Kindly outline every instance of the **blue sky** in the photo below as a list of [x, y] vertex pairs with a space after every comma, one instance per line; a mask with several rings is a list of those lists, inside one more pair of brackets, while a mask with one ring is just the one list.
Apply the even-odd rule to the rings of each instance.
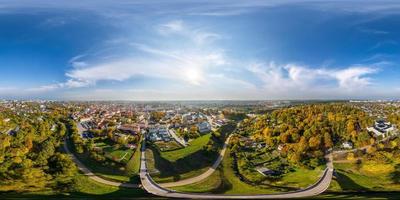
[[0, 98], [75, 100], [154, 100], [257, 99], [377, 99], [400, 98], [400, 1], [291, 1], [287, 0], [273, 1], [228, 1], [220, 0], [198, 1], [187, 0], [155, 1], [100, 0], [60, 1], [45, 0], [31, 1], [0, 1], [0, 66], [2, 77], [0, 81]]

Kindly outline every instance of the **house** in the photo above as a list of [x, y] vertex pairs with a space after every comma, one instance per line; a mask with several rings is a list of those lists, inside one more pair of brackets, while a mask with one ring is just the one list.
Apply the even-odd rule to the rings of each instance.
[[352, 149], [353, 147], [353, 143], [349, 141], [344, 142], [342, 143], [342, 147], [345, 149]]
[[136, 149], [137, 147], [137, 145], [135, 144], [126, 144], [126, 146], [125, 144], [126, 148], [132, 149]]
[[53, 124], [50, 130], [53, 132], [55, 132], [57, 129], [57, 125], [55, 124]]
[[120, 131], [124, 133], [131, 134], [131, 135], [135, 135], [139, 133], [140, 133], [140, 127], [138, 125], [134, 124], [135, 125], [120, 125], [116, 128]]
[[204, 121], [204, 122], [199, 123], [197, 126], [200, 133], [204, 133], [212, 131], [211, 130], [211, 125], [207, 122]]
[[375, 137], [382, 137], [384, 138], [390, 135], [388, 134], [390, 133], [395, 130], [394, 129], [394, 128], [390, 122], [386, 122], [385, 120], [381, 119], [375, 122], [374, 126], [370, 127], [367, 128], [368, 131], [373, 133]]
[[264, 176], [273, 175], [279, 174], [278, 173], [278, 172], [274, 170], [269, 169], [269, 168], [264, 167], [263, 167], [256, 168], [257, 171]]
[[119, 138], [123, 138], [121, 139], [125, 140], [129, 137], [127, 135], [120, 133], [114, 133], [113, 139], [114, 141], [118, 141]]

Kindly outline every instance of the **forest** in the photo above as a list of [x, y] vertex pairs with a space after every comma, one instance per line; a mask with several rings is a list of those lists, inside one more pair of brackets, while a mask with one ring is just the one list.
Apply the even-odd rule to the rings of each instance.
[[58, 191], [71, 190], [74, 186], [74, 177], [77, 173], [77, 169], [70, 157], [63, 153], [61, 145], [67, 132], [65, 124], [65, 110], [59, 107], [49, 107], [47, 112], [42, 112], [37, 105], [28, 105], [28, 108], [24, 108], [25, 112], [18, 112], [5, 108], [1, 108], [0, 117], [0, 129], [3, 133], [0, 136], [0, 191], [33, 191], [46, 189], [50, 189]]

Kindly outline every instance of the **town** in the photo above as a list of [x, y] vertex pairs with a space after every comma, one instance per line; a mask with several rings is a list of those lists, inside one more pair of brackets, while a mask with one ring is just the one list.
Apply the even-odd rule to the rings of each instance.
[[[184, 192], [194, 192], [197, 185], [204, 181], [219, 180], [214, 174], [222, 174], [230, 183], [235, 177], [243, 182], [234, 186], [235, 191], [242, 187], [248, 188], [249, 192], [283, 192], [292, 190], [273, 188], [287, 186], [295, 188], [302, 188], [315, 183], [325, 167], [331, 165], [332, 160], [326, 161], [323, 155], [332, 150], [333, 163], [337, 169], [336, 180], [331, 183], [331, 191], [337, 191], [344, 176], [353, 176], [349, 170], [358, 165], [366, 167], [378, 159], [381, 151], [389, 151], [384, 155], [395, 154], [399, 140], [400, 102], [393, 101], [359, 102], [284, 102], [266, 103], [202, 102], [201, 104], [184, 102], [63, 102], [41, 101], [1, 101], [0, 108], [2, 112], [0, 131], [3, 138], [16, 138], [26, 134], [25, 125], [21, 126], [21, 120], [28, 119], [28, 123], [38, 124], [40, 129], [47, 128], [47, 134], [59, 134], [66, 137], [63, 148], [71, 155], [76, 165], [96, 175], [96, 181], [105, 184], [123, 184], [127, 187], [137, 188], [138, 180], [131, 178], [140, 175], [140, 169], [146, 166], [146, 170], [160, 186]], [[224, 173], [215, 168], [208, 168], [212, 165], [218, 165], [225, 162]], [[290, 121], [297, 118], [306, 124], [298, 126]], [[230, 156], [219, 159], [220, 152], [228, 151]], [[308, 116], [309, 111], [320, 117], [311, 120]], [[337, 133], [331, 131], [344, 125], [345, 129]], [[204, 189], [205, 193], [213, 187], [212, 183]], [[318, 127], [326, 132], [320, 133], [312, 127]], [[211, 174], [203, 178], [209, 169]], [[305, 175], [309, 176], [306, 180], [300, 179]], [[145, 157], [146, 165], [140, 162]], [[145, 186], [146, 190], [151, 191], [150, 186]], [[224, 145], [224, 141], [229, 142], [229, 146]], [[230, 171], [235, 175], [224, 174]], [[319, 127], [323, 125], [331, 124], [327, 127]], [[374, 169], [368, 169], [373, 175]], [[392, 164], [381, 164], [388, 167]], [[365, 178], [371, 178], [369, 173]], [[290, 114], [297, 113], [296, 117]]]

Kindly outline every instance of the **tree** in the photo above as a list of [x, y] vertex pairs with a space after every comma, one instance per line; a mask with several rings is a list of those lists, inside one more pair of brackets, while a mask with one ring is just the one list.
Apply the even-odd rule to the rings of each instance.
[[333, 147], [333, 143], [331, 137], [331, 135], [327, 132], [325, 132], [324, 135], [324, 144], [325, 148], [329, 149], [329, 148]]
[[320, 147], [321, 142], [321, 138], [318, 136], [314, 136], [309, 139], [309, 144], [310, 148], [317, 149]]

